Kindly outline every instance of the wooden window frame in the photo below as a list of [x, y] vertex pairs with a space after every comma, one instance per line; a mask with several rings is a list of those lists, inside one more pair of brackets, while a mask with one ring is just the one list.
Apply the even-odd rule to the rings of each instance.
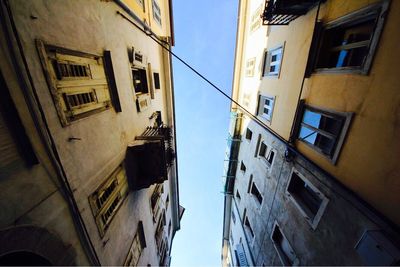
[[[146, 243], [144, 231], [143, 226], [143, 222], [139, 221], [138, 225], [137, 230], [132, 241], [131, 245], [123, 265], [124, 266], [138, 266], [139, 261], [144, 248], [146, 248]], [[134, 261], [132, 265], [130, 263], [132, 262], [133, 258], [133, 250], [139, 251], [137, 258]]]
[[[354, 113], [352, 112], [342, 112], [324, 108], [320, 108], [315, 106], [303, 104], [299, 114], [299, 119], [296, 126], [296, 136], [297, 140], [303, 143], [325, 157], [327, 159], [333, 164], [335, 165], [337, 161], [346, 136], [350, 128], [351, 123]], [[299, 138], [301, 126], [311, 129], [323, 134], [325, 136], [327, 136], [322, 129], [316, 128], [311, 126], [307, 126], [306, 123], [303, 123], [303, 118], [306, 110], [324, 115], [324, 116], [337, 118], [343, 120], [343, 124], [339, 134], [336, 136], [334, 136], [335, 140], [336, 140], [332, 155], [331, 156], [324, 154], [319, 147], [309, 143]]]
[[[116, 214], [124, 201], [128, 194], [128, 185], [126, 176], [125, 169], [122, 165], [119, 165], [108, 177], [88, 198], [92, 213], [95, 219], [96, 224], [99, 231], [100, 237], [104, 236]], [[118, 201], [114, 207], [111, 214], [107, 216], [107, 221], [104, 222], [103, 218], [107, 213], [111, 207], [115, 204], [115, 201]], [[104, 194], [106, 197], [102, 203], [101, 199]], [[121, 174], [123, 176], [118, 176]]]
[[[314, 69], [314, 73], [353, 73], [357, 74], [368, 75], [370, 69], [372, 64], [373, 58], [376, 52], [381, 34], [382, 34], [390, 1], [384, 0], [383, 1], [370, 5], [350, 13], [332, 21], [322, 25], [314, 32], [312, 46], [318, 49], [312, 50], [318, 52], [314, 53], [310, 53], [307, 69]], [[327, 31], [341, 26], [349, 25], [368, 20], [367, 18], [374, 19], [375, 17], [375, 26], [372, 32], [372, 36], [366, 45], [368, 49], [364, 61], [361, 66], [347, 67], [318, 68], [317, 66], [318, 58], [321, 56], [323, 43], [324, 34], [327, 34]], [[365, 45], [360, 43], [359, 45]], [[356, 45], [355, 43], [350, 45]], [[311, 71], [309, 71], [309, 76]]]
[[[81, 52], [47, 44], [37, 38], [36, 45], [42, 66], [58, 116], [63, 127], [67, 126], [71, 123], [80, 119], [105, 110], [110, 109], [113, 105], [116, 111], [120, 112], [120, 107], [117, 89], [115, 83], [109, 51], [105, 51], [103, 56]], [[84, 67], [86, 75], [79, 75], [72, 77], [62, 76], [58, 69], [59, 64], [70, 64], [71, 66], [79, 62], [84, 62], [79, 64]], [[95, 89], [95, 97], [94, 101], [79, 101], [82, 105], [71, 106], [66, 99], [71, 95], [78, 95], [87, 93]], [[96, 77], [93, 77], [93, 71], [86, 62], [93, 62], [89, 65], [96, 69]], [[104, 78], [99, 77], [97, 73], [100, 73], [104, 70]], [[69, 58], [70, 61], [64, 61]]]

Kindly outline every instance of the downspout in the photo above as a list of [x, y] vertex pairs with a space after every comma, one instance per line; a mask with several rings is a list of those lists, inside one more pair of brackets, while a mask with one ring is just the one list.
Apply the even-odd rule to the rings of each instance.
[[[43, 110], [39, 103], [39, 99], [34, 86], [33, 80], [30, 74], [26, 58], [24, 54], [22, 44], [17, 31], [10, 5], [8, 0], [3, 1], [7, 13], [6, 15], [3, 7], [0, 7], [0, 17], [10, 55], [14, 69], [18, 79], [18, 83], [22, 90], [26, 102], [36, 128], [45, 147], [47, 153], [60, 181], [61, 189], [60, 191], [63, 195], [68, 204], [76, 230], [89, 261], [93, 265], [100, 265], [100, 262], [81, 215], [64, 170], [53, 139]], [[14, 50], [13, 41], [13, 36], [17, 45], [17, 51]], [[29, 81], [29, 86], [24, 77], [24, 69]], [[18, 54], [23, 63], [23, 67], [18, 62]], [[7, 15], [9, 20], [9, 26], [6, 20]], [[33, 95], [30, 94], [30, 88], [32, 88]], [[45, 125], [41, 126], [41, 121]], [[35, 109], [36, 106], [38, 110]]]

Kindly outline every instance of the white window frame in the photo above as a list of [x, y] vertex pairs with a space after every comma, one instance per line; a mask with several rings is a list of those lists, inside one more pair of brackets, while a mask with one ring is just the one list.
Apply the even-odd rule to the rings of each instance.
[[[296, 207], [314, 230], [316, 229], [321, 219], [328, 204], [329, 200], [319, 189], [315, 186], [300, 172], [296, 169], [292, 168], [286, 188], [286, 191], [285, 191], [287, 195], [291, 201]], [[312, 219], [311, 216], [307, 212], [305, 207], [305, 204], [303, 204], [294, 196], [289, 192], [289, 187], [291, 182], [293, 178], [293, 173], [297, 175], [306, 185], [309, 188], [316, 194], [320, 197], [322, 201], [319, 208], [317, 212]]]
[[[259, 95], [258, 112], [258, 116], [259, 116], [268, 121], [271, 121], [272, 119], [275, 101], [275, 97], [271, 96], [263, 95]], [[269, 105], [265, 104], [266, 99], [267, 100], [269, 100]], [[264, 109], [266, 109], [270, 112], [266, 113], [264, 112]]]
[[[284, 44], [269, 50], [265, 50], [264, 53], [263, 69], [262, 73], [262, 77], [270, 76], [279, 78], [281, 68], [283, 59], [284, 51]], [[272, 61], [272, 57], [280, 54], [280, 59], [278, 60]], [[271, 72], [270, 70], [271, 66], [276, 66], [275, 70]]]
[[154, 21], [155, 21], [160, 25], [158, 26], [162, 26], [162, 22], [161, 9], [159, 4], [157, 0], [152, 0], [152, 12]]

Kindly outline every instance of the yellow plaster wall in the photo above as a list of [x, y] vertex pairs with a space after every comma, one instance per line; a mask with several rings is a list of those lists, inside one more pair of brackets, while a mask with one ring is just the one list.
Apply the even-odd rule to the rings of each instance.
[[268, 38], [268, 43], [267, 50], [271, 50], [284, 44], [284, 47], [279, 78], [275, 76], [266, 76], [261, 78], [260, 94], [275, 96], [275, 103], [270, 127], [288, 141], [300, 92], [304, 71], [307, 61], [309, 49], [312, 37], [316, 12], [316, 7], [305, 16], [300, 17], [289, 24], [289, 26], [272, 26]]
[[[313, 74], [310, 79], [306, 80], [302, 97], [308, 104], [340, 111], [354, 112], [354, 116], [346, 139], [342, 147], [336, 166], [331, 164], [328, 160], [301, 142], [297, 142], [298, 149], [323, 168], [339, 179], [343, 183], [395, 223], [400, 226], [400, 161], [400, 74], [397, 66], [400, 61], [400, 52], [399, 48], [400, 40], [399, 30], [400, 20], [400, 1], [394, 0], [391, 4], [385, 25], [374, 58], [369, 75], [349, 74]], [[325, 11], [322, 15], [323, 21], [329, 21], [377, 1], [367, 1], [328, 1]]]

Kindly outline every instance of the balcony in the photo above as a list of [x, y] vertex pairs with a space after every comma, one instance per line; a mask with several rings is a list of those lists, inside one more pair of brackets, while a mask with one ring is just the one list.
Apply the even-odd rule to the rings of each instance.
[[135, 190], [146, 188], [153, 184], [158, 184], [163, 182], [168, 179], [167, 171], [169, 167], [171, 167], [175, 158], [175, 153], [173, 149], [172, 138], [172, 131], [169, 127], [163, 126], [157, 127], [147, 127], [145, 131], [132, 142], [128, 146], [125, 159], [125, 165], [128, 182], [130, 189]]
[[265, 0], [265, 7], [264, 11], [262, 15], [263, 25], [288, 25], [292, 21], [301, 16], [306, 14], [306, 13], [320, 2], [324, 2], [326, 0]]

